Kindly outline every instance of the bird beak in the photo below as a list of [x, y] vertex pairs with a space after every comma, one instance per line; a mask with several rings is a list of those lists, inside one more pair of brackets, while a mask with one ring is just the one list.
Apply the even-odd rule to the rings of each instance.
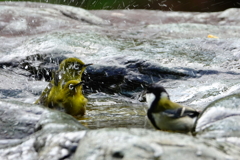
[[73, 86], [76, 87], [84, 84], [84, 82], [81, 82], [79, 83]]
[[91, 63], [89, 64], [84, 64], [83, 67], [86, 67], [94, 64]]

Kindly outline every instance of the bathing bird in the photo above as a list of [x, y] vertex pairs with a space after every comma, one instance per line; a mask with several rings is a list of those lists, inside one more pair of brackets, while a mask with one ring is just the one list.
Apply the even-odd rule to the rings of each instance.
[[194, 126], [195, 121], [200, 113], [198, 111], [192, 108], [183, 106], [177, 103], [172, 102], [170, 99], [169, 95], [163, 86], [162, 86], [158, 84], [154, 84], [146, 88], [146, 100], [148, 104], [148, 107], [147, 116], [153, 126], [157, 129], [161, 130], [186, 133], [191, 132]]
[[[70, 110], [65, 108], [67, 108], [67, 104], [75, 104], [75, 102], [79, 102], [78, 98], [83, 101], [83, 102], [79, 104], [84, 104], [83, 106], [85, 106], [86, 98], [85, 99], [82, 93], [82, 85], [77, 85], [76, 84], [82, 84], [81, 81], [82, 75], [87, 66], [91, 65], [93, 64], [85, 64], [80, 60], [77, 58], [67, 58], [60, 63], [59, 68], [57, 71], [53, 72], [52, 80], [51, 81], [48, 85], [43, 91], [39, 98], [35, 103], [36, 104], [41, 104], [47, 107], [52, 108], [60, 108], [59, 107], [60, 106], [56, 104], [66, 104], [60, 107], [61, 108], [63, 108], [68, 113], [72, 115], [77, 115], [78, 112], [80, 115], [84, 115], [81, 113], [85, 113], [85, 111], [79, 111], [75, 113], [74, 112], [76, 108], [80, 108], [82, 107], [70, 106], [68, 107], [73, 108], [72, 111], [68, 111]], [[70, 94], [74, 96], [74, 98], [70, 98], [68, 93], [70, 93], [70, 88], [66, 89], [66, 85], [75, 86], [73, 85], [76, 85], [76, 87], [74, 87], [76, 92], [75, 94]], [[57, 103], [62, 101], [64, 96], [66, 96], [66, 101], [68, 101], [68, 103]], [[74, 100], [74, 102], [69, 103], [71, 102], [69, 101]], [[73, 84], [70, 83], [72, 82]]]

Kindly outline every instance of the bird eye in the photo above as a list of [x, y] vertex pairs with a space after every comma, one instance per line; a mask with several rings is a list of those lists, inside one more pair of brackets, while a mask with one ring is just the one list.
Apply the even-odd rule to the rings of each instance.
[[75, 64], [74, 67], [75, 70], [80, 70], [81, 68], [81, 66], [77, 64]]
[[70, 90], [73, 90], [74, 89], [74, 85], [72, 84], [70, 84], [69, 87]]

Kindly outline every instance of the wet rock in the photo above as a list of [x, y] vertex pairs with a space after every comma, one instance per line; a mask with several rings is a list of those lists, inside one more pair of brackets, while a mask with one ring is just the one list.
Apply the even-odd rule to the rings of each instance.
[[47, 134], [38, 136], [32, 146], [34, 149], [38, 154], [38, 156], [34, 156], [38, 159], [43, 159], [41, 160], [48, 159], [64, 159], [71, 158], [74, 154], [76, 151], [78, 144], [85, 135], [86, 133], [86, 131], [83, 131], [79, 132], [71, 132], [52, 134]]
[[86, 131], [80, 131], [60, 133], [36, 134], [26, 139], [21, 143], [17, 145], [7, 147], [4, 149], [0, 149], [0, 154], [2, 159], [13, 159], [17, 157], [23, 159], [68, 159], [85, 159], [89, 158], [106, 159], [106, 158], [113, 159], [153, 159], [160, 158], [164, 160], [167, 159], [184, 159], [188, 158], [195, 159], [239, 159], [239, 148], [233, 146], [233, 145], [222, 142], [218, 142], [210, 140], [201, 140], [187, 135], [140, 129], [130, 129], [120, 128], [118, 129], [105, 129]]
[[[177, 136], [173, 133], [169, 133], [165, 132], [135, 129], [126, 129], [120, 128], [118, 129], [104, 129], [91, 131], [87, 132], [85, 136], [79, 144], [75, 154], [73, 157], [74, 160], [79, 159], [86, 159], [90, 158], [103, 160], [101, 159], [221, 159], [230, 158], [234, 159], [238, 157], [237, 151], [238, 153], [239, 148], [228, 150], [231, 145], [227, 146], [223, 146], [226, 144], [217, 143], [212, 141], [207, 141], [196, 139], [187, 135], [179, 134]], [[102, 139], [106, 139], [104, 143], [102, 143]]]
[[[166, 67], [160, 66], [162, 65], [148, 60], [135, 59], [122, 57], [115, 57], [111, 58], [108, 58], [105, 63], [105, 60], [101, 61], [102, 64], [94, 64], [88, 67], [83, 75], [83, 79], [85, 82], [85, 93], [103, 92], [111, 94], [118, 93], [128, 96], [133, 96], [132, 93], [134, 92], [143, 90], [145, 85], [156, 82], [160, 80], [167, 79], [179, 79], [183, 77], [195, 77], [196, 75], [193, 70], [189, 69], [188, 70], [184, 69], [173, 69]], [[63, 55], [54, 55], [53, 53], [50, 55], [39, 55], [39, 54], [28, 56], [24, 59], [20, 59], [18, 63], [16, 60], [16, 65], [12, 66], [11, 61], [7, 62], [7, 61], [1, 63], [0, 66], [5, 66], [13, 68], [19, 68], [23, 70], [29, 71], [28, 76], [32, 79], [42, 80], [49, 81], [52, 79], [52, 72], [57, 70], [61, 61], [67, 58]], [[107, 61], [115, 61], [114, 65], [105, 65], [109, 63]]]
[[130, 59], [122, 57], [118, 57], [116, 58], [108, 59], [116, 62], [114, 66], [108, 65], [93, 65], [87, 68], [85, 76], [83, 76], [87, 84], [90, 89], [107, 93], [119, 93], [128, 96], [133, 96], [132, 93], [143, 90], [145, 85], [153, 83], [163, 79], [179, 79], [183, 77], [193, 77], [185, 72], [172, 69], [165, 67], [163, 67], [159, 64], [154, 63], [150, 61], [145, 61], [138, 59]]
[[[30, 104], [17, 101], [5, 101], [1, 100], [0, 103], [0, 113], [1, 117], [0, 126], [1, 126], [0, 131], [0, 145], [8, 145], [15, 140], [17, 141], [27, 137], [32, 134], [38, 131], [49, 133], [53, 132], [68, 131], [84, 130], [88, 129], [83, 126], [75, 119], [67, 114], [56, 111], [37, 105]], [[9, 141], [7, 140], [4, 141], [4, 139], [9, 139]]]
[[1, 122], [0, 135], [0, 139], [20, 139], [28, 136], [33, 133], [34, 133], [34, 128], [36, 124], [39, 120], [42, 114], [45, 113], [43, 108], [36, 106], [34, 109], [31, 104], [24, 104], [20, 102], [11, 102], [1, 101], [0, 104]]
[[[2, 35], [0, 67], [6, 70], [2, 70], [2, 98], [25, 98], [33, 96], [38, 96], [48, 83], [34, 80], [50, 81], [52, 76], [52, 72], [64, 58], [71, 57], [77, 57], [87, 63], [94, 63], [93, 67], [88, 69], [85, 75], [85, 82], [89, 81], [89, 85], [85, 88], [89, 93], [99, 91], [110, 93], [119, 93], [131, 97], [136, 97], [136, 92], [141, 92], [146, 84], [160, 82], [169, 89], [173, 99], [190, 105], [194, 105], [202, 109], [206, 103], [231, 93], [231, 89], [238, 89], [237, 81], [239, 74], [239, 40], [235, 34], [239, 32], [238, 19], [237, 17], [233, 23], [231, 19], [232, 26], [227, 25], [229, 21], [229, 15], [233, 12], [239, 12], [239, 9], [231, 9], [223, 12], [207, 13], [186, 13], [154, 11], [147, 11], [143, 10], [137, 11], [132, 10], [130, 11], [121, 10], [111, 11], [92, 11], [86, 12], [81, 9], [75, 8], [70, 11], [69, 7], [50, 5], [50, 4], [3, 2], [1, 11], [3, 18], [1, 22], [6, 29], [10, 25], [11, 30], [1, 30], [0, 34]], [[15, 23], [14, 17], [19, 17], [16, 22], [22, 17], [24, 24], [22, 28], [27, 25], [26, 31], [21, 30], [21, 36], [18, 36], [20, 31], [11, 26], [11, 22]], [[220, 39], [206, 39], [208, 34], [216, 34]], [[13, 72], [17, 73], [15, 77], [4, 78], [4, 75]], [[105, 25], [105, 21], [109, 21], [112, 25]], [[52, 19], [59, 19], [58, 23], [53, 22]], [[85, 22], [81, 21], [81, 17], [85, 17]], [[208, 91], [203, 91], [199, 88], [209, 89]], [[32, 11], [35, 17], [29, 16]], [[217, 78], [220, 83], [214, 83]], [[9, 85], [12, 82], [18, 85]], [[189, 96], [180, 96], [184, 93]], [[24, 82], [29, 82], [24, 87]], [[48, 24], [50, 28], [45, 29]], [[9, 80], [13, 79], [17, 81]]]
[[5, 160], [10, 159], [14, 159], [19, 158], [23, 160], [32, 159], [65, 159], [69, 158], [73, 155], [76, 150], [77, 146], [79, 142], [84, 136], [86, 132], [84, 131], [81, 131], [77, 132], [73, 132], [59, 133], [51, 134], [53, 133], [45, 134], [35, 134], [32, 136], [24, 139], [20, 142], [19, 143], [14, 145], [10, 145], [4, 148], [0, 148], [0, 151], [1, 159]]
[[[16, 157], [23, 159], [61, 159], [103, 157], [119, 159], [143, 158], [180, 159], [212, 159], [239, 159], [239, 124], [238, 105], [239, 80], [240, 76], [239, 67], [239, 34], [240, 30], [238, 13], [240, 9], [230, 9], [222, 12], [204, 13], [171, 12], [140, 10], [87, 11], [69, 6], [59, 6], [47, 4], [24, 2], [1, 2], [0, 37], [0, 98], [5, 100], [0, 101], [1, 127], [0, 154], [2, 159], [16, 159]], [[50, 80], [54, 71], [62, 60], [69, 57], [76, 57], [87, 63], [95, 63], [86, 70], [83, 78], [86, 83], [84, 90], [89, 101], [87, 108], [87, 115], [77, 120], [67, 114], [30, 104], [37, 99]], [[197, 138], [187, 135], [147, 130], [142, 128], [154, 129], [147, 124], [146, 113], [146, 104], [137, 100], [139, 95], [146, 85], [157, 82], [161, 83], [171, 96], [171, 100], [203, 111], [196, 124]], [[213, 39], [206, 38], [210, 33], [220, 38]], [[102, 128], [113, 128], [126, 127], [123, 129], [95, 129]], [[88, 130], [80, 124], [87, 126], [92, 130]], [[142, 129], [128, 129], [137, 127]], [[112, 143], [105, 144], [108, 141]], [[209, 107], [205, 108], [210, 103]]]
[[96, 92], [115, 93], [119, 93], [120, 91], [119, 84], [123, 83], [124, 79], [124, 77], [127, 73], [125, 68], [120, 66], [100, 65], [92, 65], [86, 69], [86, 72], [83, 77], [84, 81], [86, 82], [85, 87], [88, 91], [90, 93]]
[[[108, 22], [94, 15], [83, 9], [79, 8], [75, 8], [67, 6], [56, 6], [42, 3], [42, 4], [35, 3], [31, 3], [25, 2], [27, 3], [1, 3], [1, 8], [0, 12], [3, 17], [0, 25], [1, 29], [1, 34], [5, 36], [11, 36], [15, 35], [28, 34], [28, 35], [52, 31], [56, 29], [56, 26], [58, 26], [57, 29], [67, 29], [69, 24], [77, 26], [78, 22], [83, 23], [103, 25], [108, 25]], [[33, 8], [41, 8], [38, 10], [33, 11]], [[66, 18], [58, 18], [62, 16]]]
[[[222, 141], [224, 140], [228, 142], [234, 143], [238, 145], [240, 144], [240, 126], [239, 122], [240, 118], [240, 108], [239, 104], [240, 98], [240, 94], [238, 93], [236, 94], [230, 95], [223, 98], [217, 100], [211, 103], [204, 109], [196, 122], [195, 127], [195, 129], [197, 136], [208, 138], [217, 138], [217, 139]], [[236, 139], [233, 142], [232, 139]]]

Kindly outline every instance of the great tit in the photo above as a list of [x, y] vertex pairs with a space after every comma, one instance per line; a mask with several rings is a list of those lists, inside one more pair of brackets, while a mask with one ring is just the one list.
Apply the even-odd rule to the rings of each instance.
[[148, 119], [149, 119], [151, 123], [156, 129], [168, 131], [187, 133], [192, 131], [194, 124], [196, 119], [199, 114], [199, 112], [192, 108], [183, 106], [177, 103], [172, 102], [170, 99], [169, 95], [165, 89], [161, 85], [157, 84], [154, 84], [146, 88], [146, 100], [148, 104], [149, 108], [147, 112]]
[[82, 91], [82, 84], [84, 83], [77, 80], [71, 80], [64, 84], [62, 88], [63, 89], [51, 89], [46, 101], [46, 106], [50, 108], [54, 108], [65, 111], [67, 113], [74, 116], [79, 116], [77, 115], [83, 116], [85, 113], [86, 109], [87, 99], [83, 96]]

